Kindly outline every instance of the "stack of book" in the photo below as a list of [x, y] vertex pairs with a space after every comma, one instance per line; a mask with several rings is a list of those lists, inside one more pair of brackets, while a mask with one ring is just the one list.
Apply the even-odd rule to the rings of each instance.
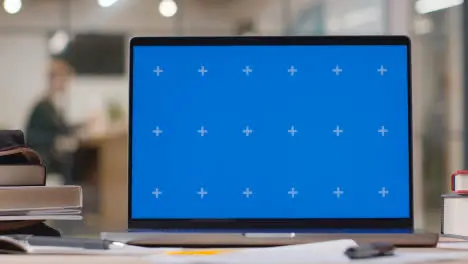
[[446, 236], [450, 236], [468, 238], [468, 170], [460, 170], [454, 172], [451, 176], [451, 192], [442, 196], [443, 204], [441, 227], [441, 233]]
[[27, 148], [17, 147], [19, 148], [5, 149], [0, 150], [0, 221], [37, 220], [81, 220], [82, 202], [82, 190], [80, 186], [45, 186], [46, 178], [46, 169], [39, 155], [32, 150]]
[[81, 212], [82, 204], [82, 196], [81, 187], [77, 186], [18, 186], [14, 187], [0, 187], [0, 221], [33, 220], [82, 220]]

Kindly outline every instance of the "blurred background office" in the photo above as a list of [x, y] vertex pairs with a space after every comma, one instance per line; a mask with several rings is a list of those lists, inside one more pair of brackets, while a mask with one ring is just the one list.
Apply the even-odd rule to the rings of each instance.
[[[439, 195], [448, 190], [448, 177], [451, 171], [468, 166], [465, 156], [465, 115], [468, 104], [465, 100], [465, 48], [464, 33], [467, 27], [464, 12], [467, 7], [463, 0], [1, 0], [3, 7], [0, 14], [0, 129], [25, 129], [32, 143], [42, 146], [40, 140], [31, 133], [45, 123], [35, 120], [41, 102], [48, 101], [52, 112], [40, 118], [59, 118], [63, 127], [50, 138], [54, 143], [41, 151], [46, 154], [52, 151], [69, 154], [70, 158], [62, 162], [63, 170], [54, 170], [47, 184], [75, 183], [83, 185], [85, 194], [85, 224], [77, 230], [68, 228], [67, 232], [91, 233], [120, 230], [126, 227], [127, 188], [126, 183], [128, 88], [128, 39], [133, 36], [213, 36], [236, 35], [336, 35], [364, 34], [368, 35], [397, 34], [410, 35], [413, 44], [414, 174], [416, 227], [438, 230]], [[47, 96], [56, 85], [62, 86], [60, 96]], [[82, 129], [69, 131], [76, 124], [85, 124]]]

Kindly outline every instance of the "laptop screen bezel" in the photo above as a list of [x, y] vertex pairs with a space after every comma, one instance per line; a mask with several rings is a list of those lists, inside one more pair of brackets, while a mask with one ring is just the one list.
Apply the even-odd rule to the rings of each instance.
[[[414, 223], [413, 192], [413, 152], [412, 109], [411, 46], [410, 38], [403, 36], [319, 36], [269, 37], [255, 37], [251, 36], [241, 37], [136, 37], [131, 39], [130, 46], [129, 91], [129, 125], [128, 160], [128, 229], [136, 229], [197, 230], [319, 230], [403, 230], [412, 231]], [[287, 46], [289, 45], [367, 45], [406, 46], [407, 54], [408, 108], [409, 184], [409, 203], [410, 212], [408, 218], [362, 218], [314, 219], [293, 219], [289, 218], [279, 219], [186, 219], [132, 219], [132, 126], [133, 104], [133, 88], [134, 48], [140, 46]]]

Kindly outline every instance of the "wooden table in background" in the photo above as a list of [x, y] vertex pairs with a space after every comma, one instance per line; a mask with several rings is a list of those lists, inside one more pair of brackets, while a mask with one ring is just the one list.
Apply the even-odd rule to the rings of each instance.
[[95, 215], [98, 227], [101, 231], [122, 231], [126, 229], [127, 225], [127, 218], [128, 194], [127, 181], [128, 167], [127, 163], [128, 149], [128, 134], [124, 131], [112, 133], [85, 139], [82, 143], [82, 148], [95, 148], [97, 153], [95, 163], [94, 173], [91, 173], [91, 178], [87, 180], [89, 185], [95, 185], [98, 198], [98, 207]]

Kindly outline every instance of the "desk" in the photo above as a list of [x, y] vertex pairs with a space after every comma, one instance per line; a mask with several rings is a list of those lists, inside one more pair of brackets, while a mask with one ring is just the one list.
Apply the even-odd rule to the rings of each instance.
[[[61, 264], [65, 263], [70, 264], [92, 264], [96, 263], [105, 264], [154, 264], [144, 257], [138, 256], [62, 256], [58, 255], [54, 256], [10, 255], [0, 255], [0, 263], [17, 264], [24, 264], [28, 263], [41, 264]], [[460, 252], [460, 249], [448, 249], [426, 248], [406, 248], [404, 249], [398, 249], [398, 252], [416, 252], [420, 253], [429, 252], [445, 252], [449, 253], [454, 252]], [[442, 261], [436, 263], [443, 264], [463, 264], [468, 263], [468, 258], [463, 260], [453, 261]], [[452, 242], [458, 240], [442, 238], [440, 242]], [[428, 262], [422, 262], [421, 264], [426, 263]]]
[[[126, 257], [118, 256], [54, 256], [11, 255], [0, 256], [0, 263], [17, 264], [28, 264], [32, 263], [37, 264], [61, 264], [65, 263], [70, 264], [93, 264], [97, 263], [102, 264], [156, 264], [142, 257], [130, 256]], [[452, 261], [448, 261], [436, 262], [442, 264], [464, 264], [468, 262], [468, 260], [464, 260]], [[433, 252], [444, 249], [404, 249], [404, 251], [410, 251]], [[449, 252], [456, 252], [458, 251], [452, 250], [443, 250]], [[424, 262], [420, 264], [426, 263], [428, 262]]]

